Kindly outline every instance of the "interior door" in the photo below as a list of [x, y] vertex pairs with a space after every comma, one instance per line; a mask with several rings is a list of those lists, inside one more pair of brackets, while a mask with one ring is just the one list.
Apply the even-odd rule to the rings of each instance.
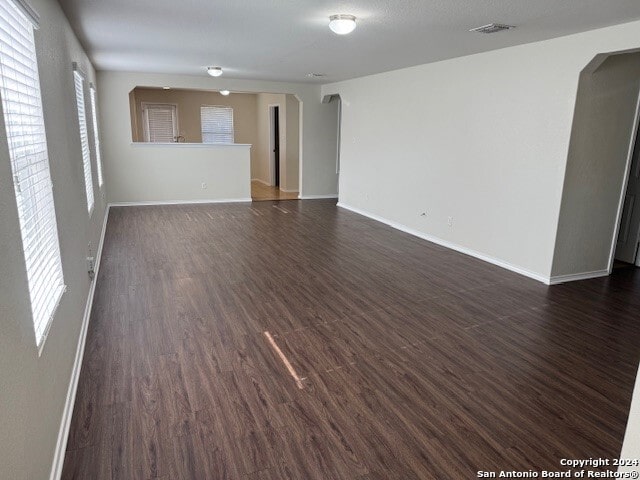
[[640, 147], [640, 135], [637, 134], [631, 166], [629, 174], [628, 184], [625, 196], [615, 254], [615, 259], [629, 263], [635, 263], [640, 235]]

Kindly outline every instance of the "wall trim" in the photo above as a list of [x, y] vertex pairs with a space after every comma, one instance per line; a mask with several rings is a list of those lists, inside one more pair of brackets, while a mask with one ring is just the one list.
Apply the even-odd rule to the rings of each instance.
[[532, 271], [528, 270], [493, 257], [486, 255], [476, 251], [439, 238], [419, 231], [398, 223], [341, 202], [338, 202], [337, 206], [369, 218], [394, 228], [427, 241], [479, 259], [514, 272], [520, 274], [549, 285], [550, 283], [550, 278]]
[[71, 423], [77, 390], [84, 352], [89, 321], [93, 303], [96, 285], [100, 267], [103, 248], [110, 207], [110, 205], [106, 205], [103, 223], [95, 259], [95, 274], [90, 286], [86, 303], [73, 366], [59, 430], [50, 476], [50, 480], [58, 480], [61, 478], [69, 432]]
[[610, 274], [609, 270], [599, 270], [595, 271], [585, 272], [574, 274], [569, 274], [563, 275], [551, 276], [549, 282], [550, 285], [555, 285], [568, 282], [577, 281], [607, 276]]
[[298, 198], [302, 200], [321, 199], [338, 199], [338, 194], [325, 194], [323, 195], [299, 195]]
[[250, 197], [248, 198], [224, 199], [185, 200], [152, 201], [115, 202], [108, 203], [110, 207], [133, 206], [143, 206], [166, 205], [198, 204], [236, 203], [253, 202]]

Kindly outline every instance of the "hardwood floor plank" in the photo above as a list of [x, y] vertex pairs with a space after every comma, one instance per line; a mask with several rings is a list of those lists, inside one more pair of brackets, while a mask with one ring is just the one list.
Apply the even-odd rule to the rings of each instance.
[[92, 478], [107, 479], [112, 479], [110, 456], [111, 458], [111, 449], [98, 446], [92, 446], [73, 450], [67, 450], [63, 467], [62, 478], [66, 480], [83, 480]]
[[[276, 202], [111, 208], [63, 471], [63, 479], [303, 479], [475, 479], [477, 470], [558, 470], [560, 458], [618, 457], [640, 356], [640, 272], [625, 268], [608, 277], [550, 287], [335, 207], [335, 201]], [[267, 330], [301, 379], [301, 390], [264, 335]]]

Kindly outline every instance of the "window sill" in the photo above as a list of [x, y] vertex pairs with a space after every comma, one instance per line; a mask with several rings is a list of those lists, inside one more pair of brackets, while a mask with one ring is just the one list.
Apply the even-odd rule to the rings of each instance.
[[131, 145], [137, 147], [162, 147], [185, 148], [214, 148], [245, 147], [251, 147], [253, 144], [225, 143], [183, 143], [173, 142], [169, 143], [153, 142], [131, 142]]

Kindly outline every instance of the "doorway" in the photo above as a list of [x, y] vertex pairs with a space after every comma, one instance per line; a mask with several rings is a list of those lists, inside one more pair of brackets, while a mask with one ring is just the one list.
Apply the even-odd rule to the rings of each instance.
[[276, 187], [280, 187], [280, 135], [279, 112], [280, 107], [277, 105], [269, 106], [270, 124], [270, 130], [271, 160], [270, 160], [272, 167], [272, 185]]
[[626, 186], [618, 230], [615, 249], [615, 260], [614, 267], [634, 265], [640, 266], [640, 257], [638, 254], [638, 250], [640, 239], [640, 127], [636, 133], [632, 156], [627, 179]]
[[551, 284], [611, 275], [616, 257], [630, 260], [629, 265], [634, 265], [638, 239], [633, 210], [640, 211], [640, 201], [630, 197], [639, 193], [626, 190], [631, 175], [640, 174], [637, 159], [632, 170], [631, 165], [640, 152], [640, 146], [636, 149], [640, 103], [640, 51], [597, 54], [580, 73], [570, 137], [550, 279]]
[[258, 120], [257, 128], [260, 141], [257, 146], [251, 172], [251, 196], [253, 201], [264, 201], [293, 200], [299, 197], [299, 182], [301, 158], [301, 113], [302, 104], [294, 94], [259, 94], [257, 98]]

